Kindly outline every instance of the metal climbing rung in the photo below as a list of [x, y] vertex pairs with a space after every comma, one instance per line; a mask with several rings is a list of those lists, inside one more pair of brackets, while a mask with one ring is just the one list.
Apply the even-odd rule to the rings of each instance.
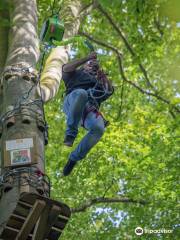
[[62, 203], [50, 199], [34, 193], [23, 193], [18, 201], [15, 209], [11, 215], [3, 231], [0, 236], [0, 240], [58, 240], [69, 219], [71, 214], [70, 210], [68, 206]]

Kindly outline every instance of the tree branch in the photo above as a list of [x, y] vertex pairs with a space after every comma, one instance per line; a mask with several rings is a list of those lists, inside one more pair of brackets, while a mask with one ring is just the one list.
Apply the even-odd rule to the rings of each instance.
[[81, 23], [82, 25], [83, 23], [86, 18], [85, 17], [89, 15], [93, 10], [94, 9], [96, 8], [96, 3], [97, 2], [93, 1], [92, 2], [86, 5], [82, 6], [81, 10], [80, 10], [78, 18], [80, 19]]
[[123, 108], [123, 104], [124, 92], [125, 85], [125, 81], [124, 78], [122, 84], [121, 88], [120, 101], [121, 99], [120, 103], [119, 112], [118, 110], [117, 118], [119, 119], [121, 116]]
[[148, 203], [147, 202], [143, 200], [135, 200], [130, 198], [122, 197], [110, 198], [98, 197], [100, 198], [96, 198], [88, 200], [80, 206], [76, 208], [72, 208], [71, 211], [73, 213], [77, 213], [86, 211], [87, 209], [96, 204], [105, 203], [132, 203], [144, 205]]
[[[143, 94], [145, 94], [151, 96], [152, 96], [165, 103], [169, 105], [171, 104], [170, 101], [162, 97], [156, 93], [154, 93], [150, 91], [145, 90], [143, 89], [135, 83], [127, 79], [124, 73], [124, 70], [123, 69], [121, 56], [117, 54], [117, 56], [119, 65], [120, 73], [123, 79], [128, 83], [134, 87], [138, 90]], [[176, 111], [180, 113], [180, 111], [178, 107], [173, 106], [173, 107]]]
[[81, 15], [85, 16], [89, 14], [96, 6], [97, 5], [95, 1], [93, 1], [90, 3], [82, 6], [82, 7], [80, 11], [80, 16], [83, 16]]
[[119, 53], [122, 57], [122, 53], [120, 53], [118, 49], [107, 43], [100, 40], [94, 38], [88, 34], [84, 32], [80, 31], [79, 30], [79, 35], [84, 36], [89, 39], [89, 40], [94, 42], [95, 43], [104, 47], [111, 50], [116, 53], [118, 52], [118, 55]]
[[[117, 56], [119, 66], [120, 74], [123, 80], [134, 87], [143, 94], [145, 94], [151, 96], [152, 96], [165, 103], [169, 105], [171, 104], [170, 101], [162, 97], [156, 92], [148, 91], [143, 89], [135, 83], [127, 79], [124, 73], [123, 67], [122, 64], [122, 54], [118, 49], [113, 46], [102, 41], [94, 38], [88, 34], [81, 31], [79, 31], [79, 34], [86, 37], [87, 38], [95, 43], [113, 51]], [[173, 108], [178, 112], [180, 112], [179, 108], [175, 106]], [[121, 91], [121, 95], [122, 97], [122, 93]]]
[[163, 33], [164, 34], [162, 29], [161, 26], [161, 25], [158, 18], [154, 18], [154, 23], [156, 27], [159, 32], [160, 36], [163, 37]]
[[[126, 47], [133, 57], [136, 58], [137, 56], [133, 49], [129, 43], [120, 27], [117, 26], [115, 22], [112, 18], [105, 10], [97, 0], [97, 7], [102, 14], [106, 17], [109, 22], [119, 35], [120, 37], [123, 41]], [[154, 86], [152, 85], [150, 81], [146, 70], [142, 64], [140, 63], [138, 64], [146, 80], [147, 84], [147, 86], [153, 88], [151, 89], [155, 90]]]

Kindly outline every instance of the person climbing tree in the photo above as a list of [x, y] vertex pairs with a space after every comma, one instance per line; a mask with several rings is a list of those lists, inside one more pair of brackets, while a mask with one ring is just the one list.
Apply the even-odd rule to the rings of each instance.
[[67, 125], [64, 142], [65, 145], [71, 147], [78, 133], [78, 128], [80, 124], [83, 127], [88, 131], [87, 135], [83, 138], [79, 144], [75, 149], [70, 155], [68, 160], [63, 170], [63, 175], [65, 176], [69, 175], [79, 160], [83, 159], [94, 145], [99, 141], [103, 134], [107, 123], [103, 116], [99, 111], [100, 104], [104, 101], [111, 96], [114, 90], [111, 83], [108, 79], [105, 73], [100, 69], [96, 53], [92, 52], [86, 57], [81, 59], [75, 60], [63, 66], [63, 73], [62, 77], [65, 84], [66, 90], [66, 96], [64, 100], [64, 105], [63, 109], [66, 115], [67, 119]]

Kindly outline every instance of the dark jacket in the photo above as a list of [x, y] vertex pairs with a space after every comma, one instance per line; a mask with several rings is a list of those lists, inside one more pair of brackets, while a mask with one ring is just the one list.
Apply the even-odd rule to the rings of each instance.
[[99, 107], [101, 103], [101, 102], [105, 101], [108, 98], [113, 94], [114, 89], [110, 92], [104, 93], [104, 89], [102, 84], [98, 83], [98, 82], [95, 76], [89, 73], [82, 68], [78, 69], [74, 70], [76, 71], [70, 72], [64, 72], [63, 70], [62, 77], [62, 78], [65, 84], [66, 90], [66, 95], [76, 89], [83, 89], [88, 91], [89, 93], [90, 98], [94, 98], [94, 102], [95, 100]]

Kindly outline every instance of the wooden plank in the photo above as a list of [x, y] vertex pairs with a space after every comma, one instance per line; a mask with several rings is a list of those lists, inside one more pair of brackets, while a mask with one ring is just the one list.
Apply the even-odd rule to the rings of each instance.
[[19, 230], [8, 226], [7, 225], [4, 229], [4, 230], [0, 238], [0, 240], [6, 240], [15, 239], [16, 235], [17, 235]]
[[41, 200], [37, 200], [34, 205], [32, 209], [29, 214], [29, 215], [26, 219], [26, 220], [23, 225], [17, 236], [15, 240], [23, 240], [27, 239], [27, 238], [35, 224], [39, 217], [42, 211], [45, 207], [46, 203], [45, 202]]
[[[6, 228], [5, 228], [1, 237], [0, 236], [0, 240], [13, 240], [15, 239], [17, 234], [19, 231], [19, 230], [16, 231], [15, 229], [8, 227]], [[32, 234], [29, 234], [28, 238], [25, 240], [32, 240]]]
[[47, 228], [48, 216], [50, 212], [52, 206], [50, 205], [46, 205], [46, 207], [43, 211], [38, 221], [38, 222], [35, 227], [32, 240], [43, 240], [45, 239], [44, 236], [46, 228]]
[[19, 221], [16, 219], [10, 218], [7, 225], [6, 226], [12, 227], [20, 230], [22, 228], [24, 221], [23, 222]]
[[16, 208], [13, 213], [14, 214], [19, 215], [23, 217], [27, 218], [27, 217], [29, 214], [31, 209], [26, 207], [19, 204], [17, 204]]
[[47, 202], [47, 205], [56, 205], [60, 207], [61, 207], [61, 215], [66, 216], [64, 217], [70, 218], [71, 214], [70, 208], [65, 204], [61, 202], [59, 202], [55, 200], [50, 199], [46, 197], [33, 193], [25, 193], [21, 195], [21, 200], [27, 203], [32, 204], [34, 203], [37, 198], [41, 200], [43, 200]]
[[19, 231], [20, 230], [12, 227], [6, 226], [5, 229], [12, 230], [10, 231], [17, 232], [18, 234]]
[[61, 212], [61, 208], [59, 206], [53, 205], [53, 206], [49, 211], [45, 210], [43, 212], [35, 229], [33, 239], [31, 240], [42, 240], [46, 238], [48, 238], [48, 236], [50, 232], [52, 227], [56, 221], [60, 212]]
[[66, 221], [66, 223], [61, 221], [61, 223], [58, 218], [58, 221], [56, 221], [53, 227], [54, 228], [62, 230], [64, 229], [67, 223]]
[[26, 219], [27, 218], [20, 216], [22, 215], [18, 215], [13, 213], [11, 216], [13, 218], [19, 219], [25, 221]]
[[53, 226], [52, 229], [52, 230], [62, 233], [64, 231], [62, 229], [58, 228], [57, 228]]
[[32, 205], [26, 202], [22, 201], [18, 201], [18, 205], [19, 204], [26, 206], [26, 207], [30, 208], [34, 205]]
[[13, 214], [12, 214], [7, 224], [9, 226], [20, 230], [22, 227], [26, 219], [26, 218], [19, 215]]
[[48, 226], [47, 224], [45, 235], [44, 237], [48, 237], [48, 236], [50, 232], [52, 227], [56, 221], [60, 212], [61, 212], [61, 208], [59, 206], [53, 205], [53, 206], [50, 213], [48, 221]]
[[68, 221], [64, 219], [62, 219], [62, 218], [58, 216], [58, 218], [53, 227], [59, 228], [60, 229], [64, 229], [66, 224], [67, 224]]
[[64, 215], [59, 215], [59, 219], [60, 218], [67, 221], [69, 220], [69, 217], [63, 216]]

